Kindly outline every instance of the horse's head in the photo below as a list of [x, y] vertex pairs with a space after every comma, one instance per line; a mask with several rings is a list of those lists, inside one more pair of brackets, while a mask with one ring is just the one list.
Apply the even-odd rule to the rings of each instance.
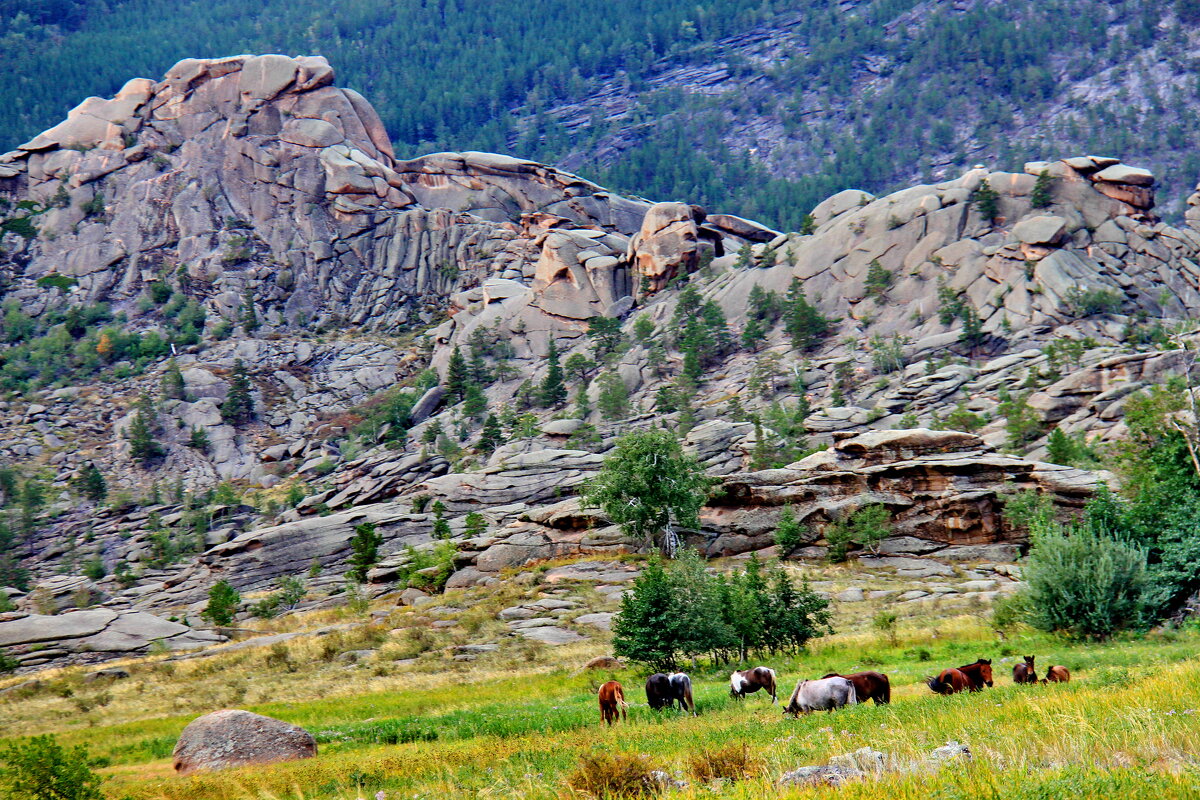
[[978, 663], [980, 668], [979, 671], [983, 682], [989, 687], [993, 687], [993, 675], [991, 665], [991, 660], [979, 659]]
[[1029, 668], [1034, 668], [1035, 656], [1029, 655], [1031, 656], [1024, 656], [1024, 662]]

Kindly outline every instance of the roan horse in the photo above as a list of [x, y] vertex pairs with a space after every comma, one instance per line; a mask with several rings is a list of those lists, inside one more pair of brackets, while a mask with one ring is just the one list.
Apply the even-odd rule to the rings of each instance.
[[802, 680], [798, 683], [783, 712], [786, 715], [796, 716], [800, 713], [808, 713], [821, 710], [830, 711], [848, 705], [855, 705], [858, 701], [854, 684], [844, 677], [829, 677], [817, 680]]
[[1038, 682], [1037, 676], [1035, 670], [1035, 656], [1024, 656], [1024, 661], [1013, 666], [1013, 682], [1016, 684], [1034, 684]]
[[692, 689], [690, 677], [684, 673], [679, 672], [669, 675], [662, 673], [655, 673], [648, 678], [646, 684], [646, 692], [648, 704], [651, 709], [673, 708], [677, 701], [681, 710], [690, 711], [694, 716], [695, 706], [692, 697]]
[[627, 720], [626, 710], [628, 706], [624, 698], [622, 686], [615, 680], [603, 684], [598, 691], [598, 697], [602, 721], [610, 725], [616, 723], [619, 714], [622, 720]]
[[847, 675], [841, 675], [837, 673], [831, 673], [824, 676], [824, 678], [837, 677], [844, 677], [854, 685], [858, 702], [863, 704], [869, 699], [874, 700], [876, 705], [886, 704], [890, 703], [890, 681], [885, 674], [873, 670]]
[[993, 686], [993, 679], [990, 660], [980, 659], [970, 664], [956, 668], [949, 668], [941, 672], [938, 676], [926, 678], [926, 683], [933, 692], [945, 695], [953, 694], [966, 690], [973, 692], [981, 690], [985, 685], [989, 687]]
[[753, 693], [764, 688], [770, 696], [772, 705], [777, 702], [776, 673], [771, 669], [763, 666], [759, 666], [751, 669], [733, 672], [730, 677], [730, 696], [735, 699], [744, 699], [747, 694]]
[[1050, 666], [1045, 677], [1042, 681], [1043, 684], [1051, 682], [1058, 683], [1068, 683], [1070, 680], [1070, 671], [1065, 667], [1060, 665]]

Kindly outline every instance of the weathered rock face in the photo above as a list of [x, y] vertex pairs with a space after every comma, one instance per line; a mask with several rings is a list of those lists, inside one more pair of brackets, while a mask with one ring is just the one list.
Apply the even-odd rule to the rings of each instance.
[[72, 663], [89, 663], [146, 653], [156, 641], [170, 650], [178, 650], [202, 647], [225, 640], [224, 636], [205, 631], [198, 631], [141, 611], [120, 612], [105, 608], [50, 615], [16, 613], [0, 614], [0, 649], [4, 649], [24, 667]]
[[173, 766], [177, 773], [184, 775], [250, 765], [265, 764], [309, 758], [317, 756], [317, 746], [314, 737], [302, 728], [268, 717], [241, 710], [223, 710], [204, 715], [194, 720], [183, 730], [173, 752]]
[[810, 542], [817, 542], [826, 526], [869, 504], [881, 503], [892, 513], [892, 535], [913, 539], [890, 549], [894, 552], [933, 553], [946, 547], [1022, 541], [1002, 520], [1002, 503], [1006, 494], [1031, 489], [1050, 497], [1061, 509], [1080, 509], [1098, 488], [1097, 474], [998, 453], [977, 436], [967, 433], [913, 429], [894, 431], [874, 431], [847, 438], [788, 467], [725, 477], [717, 497], [704, 512], [704, 527], [725, 528], [727, 532], [709, 545], [714, 555], [745, 548], [738, 538], [759, 538], [759, 547], [770, 543], [761, 540], [775, 528], [775, 515], [763, 512], [792, 504], [798, 520], [810, 528]]
[[[528, 161], [484, 153], [443, 153], [397, 162], [377, 114], [358, 93], [333, 86], [333, 71], [323, 58], [268, 55], [180, 61], [161, 81], [133, 80], [113, 99], [88, 98], [62, 123], [1, 158], [0, 194], [47, 205], [35, 221], [41, 235], [28, 242], [14, 234], [5, 237], [6, 248], [17, 254], [6, 263], [7, 277], [26, 287], [13, 295], [37, 308], [55, 300], [32, 286], [35, 279], [56, 272], [79, 282], [69, 299], [76, 302], [133, 298], [147, 284], [184, 274], [211, 308], [231, 318], [247, 292], [262, 307], [268, 324], [333, 320], [374, 327], [398, 326], [429, 304], [492, 276], [525, 281], [530, 230], [565, 225], [627, 235], [637, 230], [648, 205], [615, 196], [572, 175]], [[605, 242], [584, 260], [584, 270], [599, 276], [584, 303], [598, 302], [600, 312], [626, 289], [608, 261], [586, 262], [625, 249], [624, 239]]]

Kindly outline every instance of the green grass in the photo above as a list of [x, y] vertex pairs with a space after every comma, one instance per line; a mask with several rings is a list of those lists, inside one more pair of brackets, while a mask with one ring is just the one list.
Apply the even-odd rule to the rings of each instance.
[[[110, 760], [105, 788], [108, 797], [138, 800], [351, 800], [384, 791], [388, 798], [433, 797], [552, 798], [574, 796], [565, 784], [584, 754], [598, 752], [646, 754], [652, 763], [692, 783], [680, 797], [714, 796], [691, 775], [691, 762], [700, 752], [746, 743], [762, 762], [758, 777], [722, 787], [720, 797], [782, 796], [772, 783], [781, 773], [868, 745], [902, 760], [916, 761], [951, 738], [971, 745], [976, 761], [928, 775], [891, 774], [836, 790], [791, 790], [798, 796], [853, 798], [1042, 798], [1114, 794], [1124, 797], [1192, 797], [1200, 795], [1200, 666], [1197, 633], [1159, 634], [1101, 644], [1073, 644], [1028, 631], [999, 643], [992, 632], [970, 617], [936, 620], [938, 628], [906, 630], [895, 648], [866, 633], [837, 635], [799, 656], [766, 659], [781, 675], [781, 693], [786, 696], [797, 679], [836, 670], [879, 669], [892, 676], [894, 702], [885, 708], [869, 705], [789, 720], [758, 695], [736, 704], [727, 695], [728, 668], [692, 668], [699, 717], [651, 712], [644, 704], [642, 673], [579, 673], [578, 667], [593, 651], [536, 651], [524, 666], [429, 662], [433, 672], [378, 676], [366, 669], [310, 658], [294, 676], [271, 671], [263, 660], [245, 653], [193, 662], [187, 675], [146, 665], [135, 667], [134, 679], [113, 685], [110, 705], [86, 715], [65, 713], [66, 698], [40, 695], [6, 704], [7, 719], [45, 718], [40, 727]], [[236, 705], [304, 726], [318, 737], [320, 756], [307, 761], [182, 778], [172, 774], [169, 757], [177, 734], [201, 709], [168, 714], [153, 701], [179, 691], [203, 694], [229, 682], [235, 674], [272, 701]], [[934, 697], [920, 681], [925, 675], [984, 656], [996, 659], [996, 687], [979, 694]], [[1071, 668], [1074, 679], [1068, 686], [1012, 686], [1010, 667], [1025, 653], [1036, 653], [1040, 670], [1058, 662]], [[632, 706], [627, 724], [601, 728], [593, 688], [610, 677], [621, 679]], [[0, 718], [0, 731], [9, 737], [28, 732]], [[303, 696], [304, 685], [338, 688]]]

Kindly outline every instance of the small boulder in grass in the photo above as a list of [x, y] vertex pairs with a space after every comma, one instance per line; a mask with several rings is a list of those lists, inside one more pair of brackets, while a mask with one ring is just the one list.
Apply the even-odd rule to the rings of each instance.
[[314, 737], [302, 728], [282, 721], [242, 710], [221, 710], [200, 717], [190, 723], [182, 732], [173, 752], [174, 768], [179, 775], [218, 770], [247, 765], [264, 764], [309, 758], [318, 754]]

